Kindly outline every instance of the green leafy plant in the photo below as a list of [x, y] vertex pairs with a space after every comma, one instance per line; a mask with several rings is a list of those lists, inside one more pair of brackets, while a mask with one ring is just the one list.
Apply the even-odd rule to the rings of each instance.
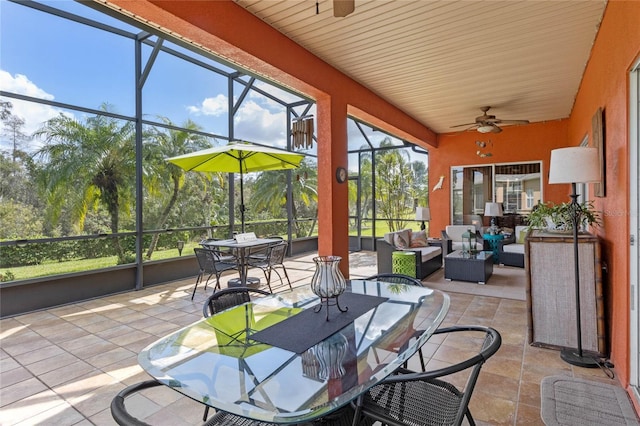
[[[534, 210], [529, 215], [527, 219], [529, 226], [534, 228], [561, 231], [571, 231], [573, 227], [572, 222], [572, 205], [569, 203], [554, 204], [549, 202], [538, 204]], [[600, 226], [600, 215], [595, 209], [592, 201], [588, 201], [580, 204], [579, 222], [581, 230], [588, 226]]]

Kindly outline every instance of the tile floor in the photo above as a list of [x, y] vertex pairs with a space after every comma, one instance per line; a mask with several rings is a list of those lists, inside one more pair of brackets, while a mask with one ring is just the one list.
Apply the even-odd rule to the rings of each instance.
[[[113, 396], [127, 385], [148, 379], [137, 363], [136, 354], [145, 346], [171, 331], [200, 319], [202, 302], [212, 291], [210, 286], [205, 293], [200, 287], [194, 300], [189, 300], [195, 279], [189, 279], [144, 289], [0, 320], [0, 425], [114, 425], [109, 406]], [[618, 384], [617, 380], [609, 380], [601, 370], [573, 367], [561, 361], [557, 351], [533, 347], [527, 344], [526, 305], [524, 301], [451, 293], [451, 307], [444, 325], [475, 323], [490, 325], [499, 330], [503, 339], [502, 348], [484, 366], [471, 402], [471, 411], [479, 425], [543, 424], [540, 418], [540, 382], [543, 377], [558, 374], [583, 377]], [[128, 404], [138, 417], [154, 425], [196, 425], [201, 423], [202, 406], [167, 388], [155, 388], [129, 399]], [[286, 261], [294, 285], [306, 285], [314, 271], [313, 254]], [[364, 252], [351, 255], [351, 277], [363, 277], [375, 273], [375, 256]], [[426, 355], [433, 355], [429, 366], [444, 365], [446, 360], [455, 359], [456, 351], [428, 341], [423, 349]], [[288, 287], [280, 286], [273, 291], [288, 291]]]

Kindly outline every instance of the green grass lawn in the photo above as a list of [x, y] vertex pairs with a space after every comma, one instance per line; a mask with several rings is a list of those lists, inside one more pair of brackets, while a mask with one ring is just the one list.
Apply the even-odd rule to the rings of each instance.
[[[45, 276], [87, 271], [109, 267], [117, 265], [117, 256], [59, 262], [52, 261], [37, 265], [31, 265], [18, 267], [6, 268], [1, 269], [0, 273], [4, 274], [9, 271], [14, 276], [14, 280], [22, 280]], [[160, 260], [172, 258], [180, 256], [176, 248], [162, 250], [154, 251], [152, 256], [152, 260]], [[193, 255], [193, 248], [199, 246], [199, 244], [195, 243], [186, 243], [182, 253], [183, 256]]]

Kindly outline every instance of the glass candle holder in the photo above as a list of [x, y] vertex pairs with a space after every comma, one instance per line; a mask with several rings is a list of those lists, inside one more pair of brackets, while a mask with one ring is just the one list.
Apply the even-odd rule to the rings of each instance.
[[319, 256], [313, 258], [316, 265], [316, 270], [311, 280], [311, 290], [321, 299], [321, 303], [315, 308], [315, 312], [319, 312], [324, 304], [326, 307], [326, 320], [329, 321], [329, 305], [336, 305], [341, 312], [346, 312], [348, 308], [341, 308], [338, 301], [338, 297], [346, 290], [346, 281], [339, 268], [341, 257], [337, 256]]

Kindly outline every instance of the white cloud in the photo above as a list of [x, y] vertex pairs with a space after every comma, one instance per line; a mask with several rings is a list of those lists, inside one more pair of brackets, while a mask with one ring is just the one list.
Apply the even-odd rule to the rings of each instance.
[[234, 118], [236, 138], [246, 140], [263, 143], [275, 146], [282, 147], [286, 146], [286, 114], [283, 109], [279, 112], [272, 112], [252, 100], [245, 101], [240, 108]]
[[[40, 128], [44, 122], [58, 115], [62, 110], [56, 108], [51, 106], [9, 98], [2, 98], [3, 101], [9, 101], [13, 105], [12, 114], [24, 120], [25, 124], [22, 130], [26, 134], [30, 134]], [[0, 69], [0, 90], [47, 100], [53, 100], [54, 96], [46, 92], [40, 88], [26, 76], [21, 74], [17, 74], [13, 76], [9, 73]]]
[[212, 98], [205, 98], [199, 106], [188, 106], [187, 109], [190, 113], [201, 115], [220, 116], [226, 114], [228, 111], [228, 97], [222, 94], [218, 94], [218, 95]]

